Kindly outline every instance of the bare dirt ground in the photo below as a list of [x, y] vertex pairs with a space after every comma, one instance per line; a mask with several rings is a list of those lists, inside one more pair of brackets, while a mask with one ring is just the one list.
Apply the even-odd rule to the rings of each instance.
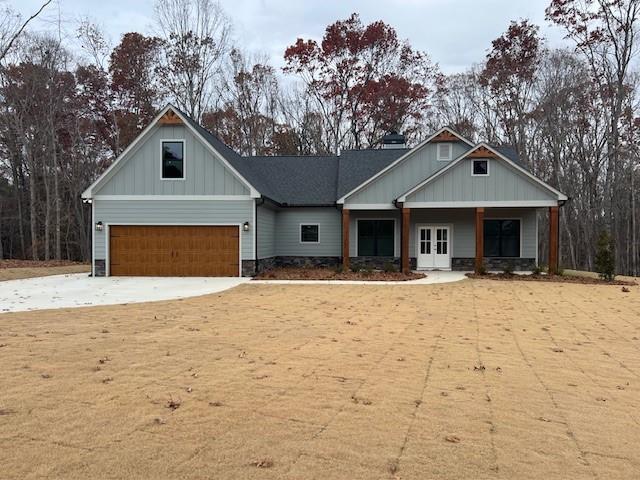
[[178, 301], [2, 315], [0, 328], [0, 478], [111, 479], [227, 479], [231, 478], [340, 479], [618, 479], [637, 478], [640, 462], [640, 287], [623, 294], [620, 287], [469, 280], [453, 284], [392, 286], [244, 285], [220, 294]]
[[64, 274], [90, 272], [92, 267], [88, 264], [56, 261], [43, 262], [18, 260], [0, 260], [0, 281], [21, 279], [38, 277]]

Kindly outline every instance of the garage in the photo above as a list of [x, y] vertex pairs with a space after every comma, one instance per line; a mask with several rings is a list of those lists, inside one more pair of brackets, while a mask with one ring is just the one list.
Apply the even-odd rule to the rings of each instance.
[[109, 274], [116, 276], [239, 276], [239, 255], [240, 249], [239, 226], [235, 225], [196, 226], [132, 225], [110, 225], [109, 230]]

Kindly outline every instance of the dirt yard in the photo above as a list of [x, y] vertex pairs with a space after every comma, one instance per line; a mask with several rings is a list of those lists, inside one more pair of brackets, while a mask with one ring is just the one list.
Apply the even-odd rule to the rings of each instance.
[[91, 265], [87, 264], [68, 262], [55, 261], [45, 262], [17, 260], [0, 260], [0, 281], [21, 279], [55, 275], [75, 273], [89, 273], [91, 270]]
[[0, 479], [107, 479], [313, 479], [636, 479], [640, 470], [640, 286], [624, 294], [620, 287], [468, 280], [454, 284], [390, 286], [244, 285], [224, 293], [180, 301], [0, 315]]

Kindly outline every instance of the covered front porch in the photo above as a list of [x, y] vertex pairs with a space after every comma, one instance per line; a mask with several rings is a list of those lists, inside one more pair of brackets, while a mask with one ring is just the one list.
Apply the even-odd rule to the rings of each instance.
[[455, 270], [474, 271], [511, 269], [516, 270], [530, 270], [537, 266], [540, 237], [537, 214], [549, 210], [549, 249], [548, 256], [549, 272], [556, 273], [558, 268], [558, 206], [476, 206], [433, 208], [410, 208], [398, 203], [397, 208], [373, 209], [342, 209], [342, 262], [344, 267], [377, 268], [382, 269], [392, 265], [406, 272], [413, 270]]

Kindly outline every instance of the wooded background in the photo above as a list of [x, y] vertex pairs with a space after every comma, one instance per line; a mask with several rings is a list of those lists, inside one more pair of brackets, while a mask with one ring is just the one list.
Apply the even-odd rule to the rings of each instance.
[[[537, 27], [526, 20], [513, 21], [487, 48], [487, 57], [464, 73], [443, 75], [427, 55], [400, 38], [393, 27], [380, 21], [365, 25], [356, 14], [327, 26], [322, 41], [295, 38], [284, 52], [285, 68], [276, 70], [263, 55], [237, 47], [229, 18], [214, 0], [157, 0], [153, 34], [136, 32], [124, 34], [117, 45], [110, 45], [99, 28], [88, 20], [79, 21], [73, 42], [53, 23], [49, 33], [29, 33], [29, 19], [22, 19], [4, 3], [0, 25], [0, 258], [89, 260], [91, 229], [90, 208], [81, 201], [80, 194], [117, 157], [167, 102], [172, 102], [218, 135], [233, 148], [245, 155], [320, 154], [355, 148], [376, 148], [383, 134], [393, 130], [406, 134], [411, 146], [442, 125], [449, 125], [471, 139], [514, 145], [528, 169], [572, 198], [561, 210], [561, 263], [564, 267], [592, 270], [598, 234], [607, 230], [615, 241], [617, 273], [638, 274], [640, 262], [638, 245], [640, 222], [636, 205], [640, 176], [637, 41], [640, 0], [552, 0], [546, 11], [546, 20], [563, 28], [572, 45], [566, 49], [548, 48]], [[541, 259], [547, 258], [542, 244]]]

